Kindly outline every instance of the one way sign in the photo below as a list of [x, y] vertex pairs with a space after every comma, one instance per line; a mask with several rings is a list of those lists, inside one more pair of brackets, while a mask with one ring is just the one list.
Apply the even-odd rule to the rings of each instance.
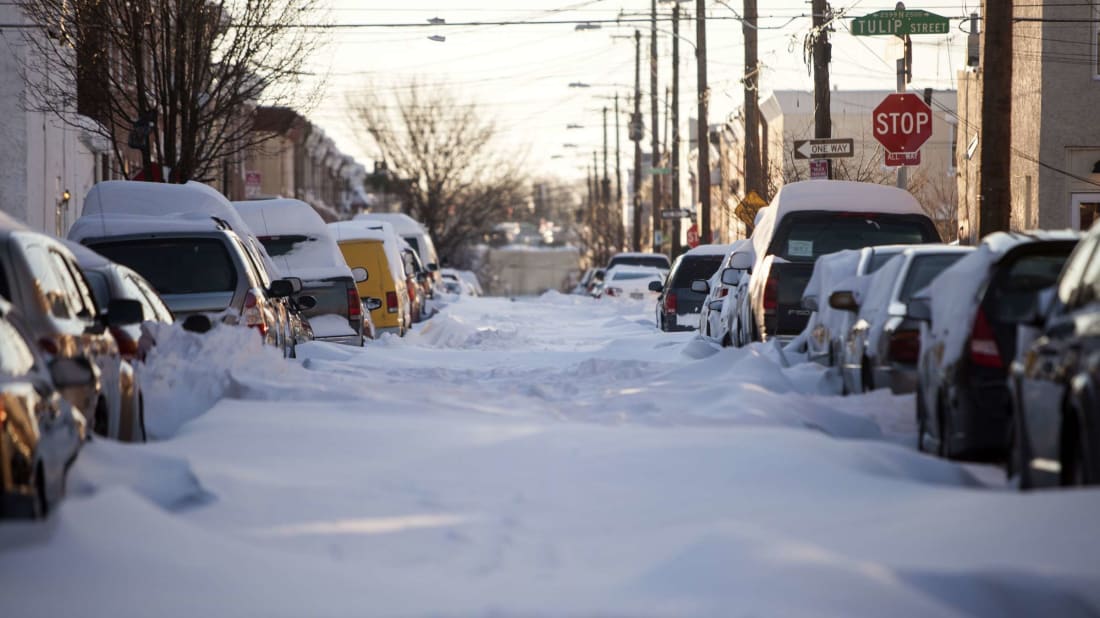
[[838, 139], [826, 139], [800, 140], [794, 142], [794, 157], [801, 160], [810, 159], [850, 158], [854, 156], [854, 140], [850, 138], [840, 138]]

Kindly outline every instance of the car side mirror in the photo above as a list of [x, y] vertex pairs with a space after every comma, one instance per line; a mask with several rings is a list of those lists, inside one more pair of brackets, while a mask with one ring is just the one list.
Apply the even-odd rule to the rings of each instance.
[[729, 268], [744, 271], [751, 270], [753, 263], [753, 257], [748, 253], [737, 253], [731, 256], [728, 266]]
[[433, 273], [439, 271], [440, 269], [439, 265], [435, 263], [428, 263], [427, 265], [427, 269]]
[[119, 298], [111, 300], [108, 305], [106, 315], [106, 322], [107, 326], [112, 327], [124, 326], [141, 323], [144, 319], [144, 311], [140, 302], [136, 300]]
[[194, 314], [187, 317], [182, 324], [182, 328], [187, 331], [197, 333], [206, 333], [212, 329], [213, 323], [207, 315], [201, 314]]
[[724, 301], [725, 300], [719, 299], [717, 300], [713, 300], [707, 307], [712, 311], [721, 311]]
[[369, 277], [369, 274], [366, 268], [362, 267], [356, 267], [351, 269], [353, 280], [357, 283], [361, 283], [367, 281]]
[[382, 307], [382, 302], [379, 298], [369, 297], [363, 300], [363, 304], [367, 309], [369, 311], [373, 311], [378, 309]]
[[735, 268], [726, 268], [722, 271], [721, 278], [721, 282], [726, 285], [738, 285], [740, 281], [743, 271]]
[[662, 282], [658, 281], [650, 281], [648, 285], [648, 290], [654, 292], [662, 292], [664, 287]]
[[593, 276], [594, 280], [602, 282], [605, 278], [605, 272], [601, 271], [597, 271]]
[[691, 287], [691, 291], [702, 294], [709, 294], [710, 290], [709, 282], [707, 280], [697, 279], [692, 282]]
[[66, 357], [58, 357], [49, 363], [49, 369], [53, 383], [58, 389], [69, 388], [94, 388], [98, 378], [96, 369], [86, 357], [81, 356], [76, 358]]
[[317, 305], [317, 300], [315, 296], [309, 295], [303, 295], [298, 297], [296, 301], [298, 305], [301, 309], [308, 310], [315, 308]]
[[273, 298], [284, 298], [292, 296], [295, 292], [293, 283], [287, 279], [280, 279], [272, 282], [267, 294]]
[[844, 311], [854, 312], [859, 309], [859, 305], [855, 298], [853, 292], [845, 290], [833, 292], [829, 298], [829, 304], [832, 308]]
[[285, 277], [284, 279], [290, 282], [292, 286], [294, 294], [299, 294], [303, 289], [304, 285], [302, 280], [298, 277]]
[[819, 307], [818, 300], [816, 296], [804, 296], [801, 301], [801, 306], [805, 309], [811, 311], [819, 311]]
[[908, 319], [926, 322], [930, 323], [932, 319], [932, 315], [930, 299], [924, 298], [914, 298], [909, 301], [906, 310], [906, 316]]

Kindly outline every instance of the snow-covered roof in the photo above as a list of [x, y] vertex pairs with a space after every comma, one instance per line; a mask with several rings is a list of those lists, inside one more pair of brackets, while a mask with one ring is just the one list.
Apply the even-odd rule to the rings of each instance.
[[282, 198], [278, 199], [232, 202], [234, 206], [253, 232], [262, 237], [292, 235], [306, 236], [308, 240], [297, 244], [293, 250], [287, 254], [270, 257], [285, 275], [294, 276], [307, 280], [315, 280], [336, 277], [351, 277], [351, 273], [332, 234], [319, 214], [307, 203], [294, 199]]
[[352, 220], [361, 221], [383, 221], [391, 224], [396, 232], [401, 235], [422, 233], [425, 231], [422, 225], [410, 216], [403, 213], [362, 213], [355, 216]]
[[702, 244], [684, 253], [684, 255], [718, 255], [727, 256], [731, 251], [731, 245], [727, 244]]
[[354, 220], [326, 224], [337, 242], [362, 240], [382, 242], [388, 265], [395, 282], [401, 282], [405, 278], [403, 262], [400, 253], [399, 237], [391, 224], [383, 221], [374, 221]]
[[757, 259], [765, 257], [776, 227], [788, 213], [800, 211], [831, 211], [914, 215], [925, 214], [915, 197], [903, 189], [880, 184], [838, 180], [810, 180], [786, 184], [779, 189], [767, 208], [762, 209], [763, 215], [755, 227], [752, 237]]
[[148, 215], [120, 214], [88, 215], [78, 218], [68, 232], [68, 239], [79, 242], [92, 238], [138, 234], [202, 232], [217, 231], [223, 227], [208, 215], [183, 213], [160, 216]]
[[607, 270], [605, 274], [605, 278], [610, 279], [613, 274], [624, 273], [629, 273], [649, 275], [656, 277], [663, 277], [668, 273], [668, 269], [663, 269], [651, 266], [646, 266], [627, 264], [618, 264]]

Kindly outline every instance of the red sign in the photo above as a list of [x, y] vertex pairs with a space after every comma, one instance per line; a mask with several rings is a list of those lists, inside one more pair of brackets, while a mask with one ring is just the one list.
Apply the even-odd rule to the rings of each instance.
[[696, 224], [692, 224], [687, 231], [687, 242], [690, 247], [694, 248], [698, 246], [700, 242], [698, 228]]
[[873, 111], [873, 134], [888, 153], [907, 153], [917, 151], [932, 136], [932, 111], [919, 96], [909, 93], [898, 93], [887, 96]]
[[810, 160], [810, 175], [811, 179], [829, 179], [829, 162], [825, 159]]
[[919, 150], [915, 152], [899, 153], [886, 153], [885, 160], [885, 165], [889, 167], [912, 166], [920, 165], [921, 161], [921, 153]]

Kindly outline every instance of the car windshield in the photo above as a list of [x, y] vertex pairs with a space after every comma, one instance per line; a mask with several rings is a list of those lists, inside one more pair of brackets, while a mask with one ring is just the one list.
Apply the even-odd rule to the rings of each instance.
[[1025, 255], [1014, 261], [1007, 272], [997, 278], [997, 284], [989, 290], [988, 305], [993, 313], [992, 318], [1001, 322], [1017, 322], [1024, 318], [1034, 306], [1038, 292], [1055, 284], [1073, 246], [1068, 245], [1063, 251], [1047, 253]]
[[420, 248], [418, 240], [416, 236], [405, 236], [404, 239], [417, 254], [421, 253], [420, 252]]
[[695, 279], [709, 280], [721, 265], [724, 257], [719, 255], [711, 256], [687, 256], [682, 259], [673, 278], [672, 287], [677, 288], [689, 288]]
[[669, 264], [668, 259], [662, 255], [654, 255], [650, 256], [620, 256], [612, 258], [609, 267], [617, 265], [631, 265], [655, 267], [661, 269], [669, 269]]
[[965, 253], [956, 253], [918, 256], [914, 258], [909, 270], [899, 298], [900, 302], [908, 302], [914, 293], [924, 288], [943, 271], [963, 257]]
[[110, 295], [109, 286], [106, 275], [97, 271], [85, 269], [84, 273], [91, 288], [96, 304], [101, 307], [107, 307], [110, 301]]
[[899, 254], [901, 251], [892, 251], [888, 252], [885, 251], [881, 252], [874, 252], [868, 264], [867, 274], [872, 274], [879, 270], [884, 265]]
[[897, 215], [874, 213], [860, 213], [815, 211], [790, 213], [784, 218], [773, 240], [770, 253], [790, 261], [803, 262], [812, 262], [819, 256], [847, 249], [859, 249], [877, 245], [937, 242], [939, 238], [930, 220], [922, 215]]
[[315, 239], [302, 235], [282, 235], [278, 236], [263, 236], [258, 238], [270, 256], [275, 257], [285, 255], [295, 250], [298, 245], [306, 242], [315, 241]]
[[643, 279], [658, 278], [659, 274], [655, 272], [615, 272], [612, 280], [632, 280]]
[[97, 243], [91, 246], [106, 258], [129, 267], [143, 276], [161, 294], [187, 294], [234, 291], [237, 284], [237, 271], [223, 242], [213, 238], [193, 238], [159, 239], [135, 240]]

